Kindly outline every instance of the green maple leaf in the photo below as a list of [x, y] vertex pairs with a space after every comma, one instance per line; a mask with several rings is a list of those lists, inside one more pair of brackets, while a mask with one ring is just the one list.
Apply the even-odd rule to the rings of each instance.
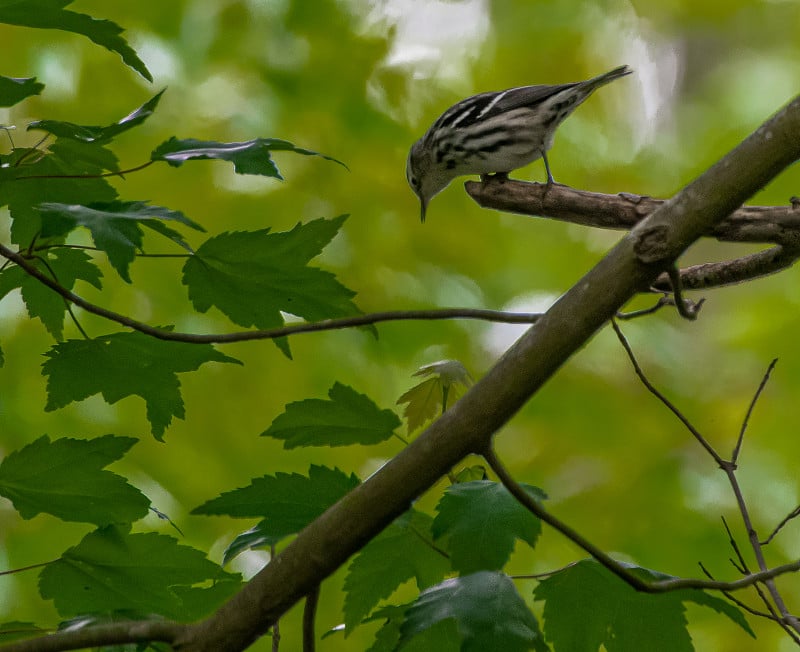
[[241, 364], [239, 361], [219, 352], [211, 346], [159, 340], [137, 332], [112, 334], [88, 340], [70, 340], [57, 344], [46, 353], [47, 360], [43, 365], [43, 374], [48, 377], [47, 385], [48, 399], [45, 409], [49, 411], [100, 393], [106, 402], [112, 404], [128, 396], [137, 395], [145, 400], [152, 433], [158, 439], [162, 439], [165, 430], [174, 416], [183, 418], [185, 413], [177, 374], [195, 370], [207, 362], [227, 362]]
[[329, 391], [329, 400], [311, 399], [288, 404], [285, 409], [261, 435], [283, 440], [286, 449], [302, 446], [340, 446], [356, 444], [366, 445], [375, 444], [390, 438], [401, 422], [392, 410], [381, 409], [366, 396], [338, 382]]
[[153, 114], [164, 91], [162, 90], [144, 104], [119, 121], [106, 126], [94, 126], [78, 125], [70, 122], [51, 120], [42, 120], [31, 122], [26, 129], [44, 131], [62, 139], [68, 139], [88, 143], [107, 143], [120, 134], [130, 129], [140, 125]]
[[10, 107], [28, 97], [40, 94], [44, 88], [44, 84], [37, 82], [35, 78], [13, 78], [0, 76], [0, 107]]
[[97, 525], [130, 522], [140, 519], [148, 513], [149, 500], [122, 477], [104, 469], [109, 464], [121, 458], [138, 440], [132, 438], [108, 435], [90, 440], [60, 439], [51, 442], [45, 435], [25, 447], [8, 455], [0, 464], [0, 494], [9, 499], [23, 518], [29, 519], [40, 513], [49, 513], [63, 520], [92, 523]]
[[[514, 498], [502, 484], [486, 480], [456, 483], [449, 487], [437, 506], [437, 515], [434, 520], [432, 532], [437, 539], [445, 537], [453, 568], [464, 574], [486, 569], [500, 570], [508, 560], [518, 538], [534, 547], [541, 532], [541, 522]], [[545, 495], [539, 488], [523, 485], [527, 493], [537, 500], [545, 499]]]
[[[154, 533], [130, 533], [113, 525], [89, 533], [77, 545], [65, 551], [58, 560], [47, 565], [39, 576], [39, 590], [42, 597], [53, 601], [61, 617], [71, 617], [81, 614], [125, 610], [183, 620], [195, 619], [198, 612], [208, 612], [228, 595], [232, 586], [240, 586], [239, 577], [226, 572], [205, 557], [201, 551], [178, 543], [172, 537]], [[210, 580], [225, 584], [223, 590], [205, 589], [195, 586]], [[198, 592], [207, 591], [208, 603], [202, 604]]]
[[39, 204], [37, 208], [41, 215], [41, 236], [45, 238], [61, 238], [80, 225], [85, 227], [91, 232], [94, 243], [98, 249], [105, 251], [111, 264], [125, 281], [131, 282], [128, 269], [143, 241], [143, 233], [140, 226], [147, 226], [165, 236], [191, 252], [190, 247], [177, 232], [165, 226], [162, 221], [178, 222], [202, 232], [201, 227], [180, 212], [138, 201], [127, 202], [113, 201], [95, 203], [87, 205], [50, 202]]
[[[556, 651], [583, 652], [596, 652], [602, 645], [610, 652], [621, 652], [627, 650], [646, 650], [654, 652], [691, 652], [694, 648], [687, 627], [684, 602], [690, 601], [709, 607], [729, 617], [754, 638], [754, 634], [739, 610], [724, 599], [711, 596], [699, 590], [683, 590], [653, 595], [636, 591], [593, 560], [583, 560], [556, 573], [541, 582], [534, 592], [535, 599], [545, 601], [543, 618], [546, 637], [552, 642]], [[667, 579], [671, 576], [636, 567], [629, 566], [640, 576], [650, 581]]]
[[403, 414], [407, 422], [408, 432], [413, 432], [422, 426], [426, 422], [435, 418], [457, 399], [457, 392], [471, 386], [472, 380], [465, 367], [458, 360], [444, 360], [420, 367], [413, 376], [430, 376], [404, 393], [397, 401], [397, 405], [406, 403]]
[[414, 636], [449, 619], [455, 621], [462, 643], [461, 652], [521, 652], [533, 649], [543, 651], [547, 649], [535, 618], [519, 595], [511, 580], [502, 573], [483, 571], [473, 574], [447, 580], [424, 591], [406, 613], [406, 618], [401, 627], [401, 646]]
[[[360, 312], [351, 299], [356, 294], [340, 284], [332, 273], [308, 266], [308, 262], [320, 253], [337, 233], [347, 217], [343, 215], [330, 220], [320, 219], [296, 226], [289, 232], [272, 233], [267, 229], [251, 232], [224, 233], [208, 239], [184, 265], [183, 280], [194, 308], [204, 313], [214, 306], [239, 326], [264, 329], [275, 328], [284, 325], [283, 312], [293, 314], [310, 321], [353, 315]], [[288, 356], [288, 349], [284, 343], [283, 350]]]
[[145, 65], [121, 35], [124, 29], [112, 21], [96, 19], [88, 15], [65, 10], [65, 6], [71, 4], [72, 0], [4, 0], [0, 5], [0, 23], [4, 23], [37, 28], [56, 29], [81, 34], [101, 46], [120, 55], [124, 63], [136, 71], [146, 79], [152, 82], [152, 77]]
[[237, 518], [256, 517], [265, 518], [257, 526], [238, 536], [225, 553], [226, 562], [244, 549], [275, 543], [285, 537], [298, 532], [359, 484], [359, 480], [354, 474], [348, 475], [336, 468], [332, 469], [323, 466], [311, 465], [307, 476], [295, 473], [278, 473], [253, 479], [250, 485], [224, 493], [192, 510], [192, 514], [225, 515]]
[[239, 174], [249, 174], [266, 176], [279, 179], [283, 178], [271, 157], [271, 151], [288, 151], [310, 156], [317, 156], [338, 163], [346, 168], [345, 164], [336, 159], [313, 151], [297, 147], [288, 141], [271, 138], [259, 138], [243, 142], [232, 142], [202, 141], [194, 139], [179, 139], [172, 137], [157, 147], [151, 154], [151, 161], [164, 161], [176, 168], [191, 160], [224, 160], [233, 163], [235, 172]]
[[344, 586], [345, 594], [344, 614], [346, 630], [351, 631], [383, 599], [389, 597], [402, 583], [414, 578], [420, 591], [441, 580], [450, 569], [449, 559], [430, 543], [432, 519], [423, 513], [411, 510], [392, 524], [363, 548], [350, 564]]

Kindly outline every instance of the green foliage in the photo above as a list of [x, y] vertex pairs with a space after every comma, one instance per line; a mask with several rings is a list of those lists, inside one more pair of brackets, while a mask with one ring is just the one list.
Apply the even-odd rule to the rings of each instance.
[[44, 84], [37, 82], [35, 78], [12, 78], [0, 76], [0, 107], [10, 107], [28, 97], [40, 94], [44, 87]]
[[258, 517], [265, 518], [257, 526], [239, 535], [231, 544], [225, 554], [226, 562], [247, 548], [274, 544], [283, 538], [299, 531], [361, 482], [354, 474], [348, 475], [339, 470], [312, 464], [307, 477], [296, 473], [278, 473], [253, 479], [249, 486], [227, 492], [193, 509], [192, 514], [225, 515], [237, 518]]
[[454, 619], [462, 641], [461, 652], [513, 652], [534, 649], [540, 651], [547, 649], [535, 619], [509, 578], [502, 573], [482, 571], [473, 574], [447, 580], [423, 592], [406, 613], [405, 621], [401, 627], [401, 645], [415, 635], [445, 620]]
[[[502, 484], [486, 480], [457, 483], [446, 490], [437, 507], [437, 515], [433, 523], [432, 534], [437, 539], [445, 537], [453, 568], [464, 575], [481, 570], [498, 570], [503, 568], [512, 553], [516, 539], [524, 540], [533, 548], [541, 532], [541, 522], [518, 502]], [[537, 500], [543, 500], [546, 496], [539, 488], [525, 485], [526, 492]]]
[[165, 226], [161, 221], [175, 221], [201, 231], [202, 227], [189, 219], [180, 212], [157, 206], [150, 206], [145, 202], [126, 202], [115, 201], [88, 205], [45, 202], [39, 205], [38, 209], [42, 216], [41, 237], [46, 238], [61, 238], [80, 225], [91, 231], [93, 241], [97, 249], [105, 252], [110, 263], [124, 280], [130, 284], [129, 266], [134, 260], [137, 252], [142, 249], [143, 233], [140, 226], [147, 226], [190, 252], [191, 248], [179, 233]]
[[205, 362], [225, 362], [241, 364], [238, 360], [218, 352], [210, 345], [158, 340], [136, 332], [127, 332], [80, 340], [70, 340], [54, 345], [46, 354], [47, 360], [42, 366], [42, 373], [48, 377], [47, 387], [48, 399], [45, 409], [52, 410], [63, 407], [73, 401], [81, 401], [99, 392], [110, 405], [133, 394], [145, 399], [152, 434], [160, 440], [173, 417], [184, 418], [185, 412], [177, 374], [196, 370]]
[[[330, 272], [306, 266], [336, 234], [346, 218], [342, 216], [330, 220], [322, 219], [298, 225], [289, 232], [273, 233], [268, 229], [251, 232], [224, 233], [207, 240], [185, 264], [183, 280], [196, 310], [205, 312], [214, 305], [237, 324], [245, 327], [272, 328], [283, 324], [282, 311], [313, 320], [351, 315], [359, 312], [351, 300], [355, 293], [342, 286]], [[255, 296], [259, 297], [258, 302], [250, 299]]]
[[439, 581], [450, 571], [450, 565], [446, 554], [431, 544], [431, 530], [432, 520], [430, 516], [412, 509], [364, 547], [350, 564], [344, 587], [345, 592], [344, 613], [346, 630], [351, 630], [363, 620], [382, 599], [387, 598], [403, 583], [413, 578], [420, 590], [427, 588]]
[[105, 127], [78, 125], [70, 122], [51, 120], [40, 120], [29, 123], [27, 129], [43, 131], [57, 137], [87, 143], [106, 144], [110, 142], [117, 136], [135, 127], [139, 126], [153, 114], [164, 92], [162, 90], [141, 106], [122, 119]]
[[29, 519], [41, 513], [48, 513], [66, 521], [88, 522], [99, 526], [137, 521], [148, 513], [149, 501], [139, 490], [131, 486], [123, 477], [103, 469], [109, 464], [121, 458], [137, 441], [133, 438], [108, 435], [91, 440], [61, 439], [51, 442], [47, 436], [43, 436], [20, 450], [10, 454], [0, 464], [0, 494], [13, 502], [14, 506], [23, 518]]
[[328, 392], [329, 400], [309, 399], [287, 405], [284, 413], [278, 416], [262, 435], [285, 441], [284, 448], [289, 449], [302, 446], [341, 446], [358, 444], [365, 445], [375, 444], [387, 440], [402, 423], [393, 411], [380, 408], [366, 396], [340, 383], [336, 383]]
[[413, 376], [427, 376], [429, 377], [407, 391], [397, 400], [397, 404], [406, 404], [403, 415], [406, 420], [409, 433], [413, 432], [429, 421], [433, 419], [457, 399], [457, 391], [471, 386], [472, 380], [466, 369], [460, 362], [453, 360], [445, 360], [424, 366], [415, 372]]
[[87, 15], [65, 10], [65, 6], [71, 4], [73, 0], [3, 0], [0, 4], [0, 23], [5, 23], [37, 28], [65, 30], [83, 35], [107, 49], [120, 55], [124, 62], [149, 81], [152, 81], [152, 76], [142, 61], [121, 35], [124, 30], [114, 22], [107, 20], [99, 20]]
[[[729, 617], [753, 637], [754, 634], [738, 609], [724, 599], [710, 596], [703, 592], [686, 590], [654, 595], [637, 592], [593, 560], [583, 560], [544, 579], [534, 591], [535, 599], [544, 601], [544, 626], [547, 639], [553, 643], [555, 652], [596, 652], [603, 644], [609, 652], [629, 650], [646, 650], [678, 652], [694, 650], [687, 628], [684, 602], [694, 602], [711, 608]], [[648, 580], [669, 579], [666, 575], [639, 568], [638, 574]], [[574, 613], [582, 614], [580, 627], [575, 626]]]
[[152, 161], [165, 161], [173, 167], [179, 167], [188, 160], [225, 160], [233, 163], [236, 173], [261, 175], [279, 179], [283, 179], [271, 157], [271, 151], [288, 151], [310, 156], [318, 156], [324, 159], [336, 162], [346, 167], [341, 161], [314, 151], [297, 147], [288, 141], [270, 138], [259, 138], [244, 142], [227, 143], [190, 139], [180, 140], [173, 137], [156, 148], [151, 155]]
[[[223, 571], [197, 550], [177, 543], [174, 538], [154, 533], [130, 533], [112, 525], [87, 534], [77, 545], [65, 551], [58, 560], [48, 565], [40, 575], [39, 586], [42, 597], [53, 601], [61, 617], [71, 617], [86, 613], [128, 611], [142, 615], [154, 613], [180, 620], [191, 620], [205, 615], [239, 587], [239, 577]], [[216, 583], [209, 587], [196, 586], [209, 581]]]

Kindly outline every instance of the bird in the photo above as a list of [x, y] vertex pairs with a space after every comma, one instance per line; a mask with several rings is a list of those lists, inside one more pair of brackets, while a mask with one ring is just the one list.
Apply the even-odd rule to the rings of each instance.
[[432, 198], [446, 187], [455, 177], [476, 174], [484, 179], [491, 174], [505, 179], [509, 173], [542, 157], [546, 169], [548, 185], [555, 183], [546, 154], [552, 146], [556, 128], [598, 88], [633, 72], [628, 66], [624, 65], [587, 80], [557, 85], [532, 85], [473, 95], [449, 107], [410, 148], [406, 168], [407, 181], [419, 200], [421, 222], [425, 222], [427, 208]]

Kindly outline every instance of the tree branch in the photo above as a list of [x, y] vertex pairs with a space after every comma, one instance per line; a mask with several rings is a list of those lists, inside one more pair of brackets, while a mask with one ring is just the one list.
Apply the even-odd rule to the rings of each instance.
[[162, 642], [171, 644], [180, 637], [181, 633], [190, 626], [170, 621], [149, 621], [129, 621], [90, 626], [74, 630], [56, 632], [48, 635], [15, 642], [0, 646], [1, 652], [56, 652], [130, 643], [145, 642]]
[[293, 324], [272, 329], [254, 330], [217, 334], [196, 334], [177, 332], [153, 326], [94, 304], [65, 288], [39, 270], [23, 255], [0, 243], [0, 255], [15, 263], [27, 273], [68, 301], [88, 312], [158, 339], [198, 344], [203, 343], [227, 343], [271, 339], [304, 333], [344, 329], [391, 321], [461, 319], [473, 319], [496, 322], [529, 324], [534, 323], [541, 315], [537, 313], [519, 313], [486, 309], [456, 308], [386, 311], [307, 323]]
[[[625, 193], [613, 195], [574, 189], [560, 184], [550, 185], [509, 179], [504, 181], [493, 176], [482, 182], [468, 181], [464, 185], [468, 194], [482, 207], [534, 217], [542, 217], [597, 228], [617, 230], [629, 230], [667, 203], [665, 200]], [[702, 235], [727, 242], [760, 243], [773, 243], [797, 247], [800, 243], [800, 202], [794, 201], [787, 206], [742, 206], [717, 223], [709, 225]]]
[[[800, 157], [800, 98], [794, 100], [710, 169], [642, 221], [543, 315], [457, 403], [414, 441], [302, 531], [279, 555], [212, 616], [186, 632], [178, 643], [182, 652], [224, 652], [244, 649], [267, 630], [274, 621], [402, 513], [453, 466], [470, 453], [479, 454], [486, 450], [492, 437], [574, 353], [635, 294], [650, 287], [659, 275], [694, 241], [711, 230], [753, 194]], [[798, 565], [774, 570], [769, 573], [793, 571]], [[719, 587], [726, 590], [742, 586], [735, 583]]]
[[778, 567], [749, 575], [741, 579], [729, 582], [688, 578], [677, 578], [652, 582], [644, 580], [634, 573], [626, 566], [615, 560], [575, 530], [545, 510], [542, 505], [532, 498], [513, 477], [497, 456], [491, 445], [484, 454], [484, 458], [506, 488], [526, 509], [555, 529], [590, 555], [608, 570], [631, 587], [642, 592], [655, 594], [684, 589], [734, 591], [749, 587], [759, 582], [766, 581], [783, 574], [800, 570], [800, 560]]

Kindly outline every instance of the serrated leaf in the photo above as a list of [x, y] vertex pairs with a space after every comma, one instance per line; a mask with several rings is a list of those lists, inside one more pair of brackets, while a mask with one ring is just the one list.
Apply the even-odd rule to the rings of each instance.
[[[64, 319], [67, 307], [63, 298], [18, 267], [14, 266], [0, 271], [0, 298], [19, 287], [29, 315], [33, 318], [39, 318], [54, 338], [58, 340], [62, 339]], [[86, 253], [80, 250], [67, 248], [48, 249], [30, 262], [46, 275], [57, 280], [61, 286], [71, 291], [77, 280], [83, 280], [100, 289], [102, 285], [100, 279], [102, 275]]]
[[447, 580], [423, 592], [406, 613], [406, 618], [401, 627], [401, 638], [400, 649], [412, 637], [446, 620], [454, 620], [462, 640], [461, 652], [520, 652], [532, 649], [547, 651], [547, 649], [535, 618], [519, 595], [510, 579], [502, 573], [482, 571], [473, 574]]
[[[609, 652], [621, 652], [625, 650], [645, 650], [656, 652], [689, 652], [695, 650], [687, 628], [684, 601], [691, 601], [709, 606], [731, 618], [753, 637], [754, 634], [738, 609], [721, 598], [715, 598], [700, 591], [678, 591], [655, 595], [637, 592], [593, 560], [587, 559], [572, 565], [544, 579], [534, 591], [534, 599], [545, 601], [543, 619], [547, 639], [553, 643], [555, 651], [596, 652], [603, 644]], [[647, 580], [662, 580], [670, 576], [629, 565], [631, 569]]]
[[313, 151], [297, 147], [288, 141], [269, 138], [259, 138], [243, 142], [230, 142], [204, 141], [193, 139], [179, 139], [172, 137], [157, 147], [151, 154], [151, 161], [166, 161], [170, 166], [177, 167], [190, 160], [222, 160], [233, 162], [235, 173], [259, 175], [283, 179], [271, 156], [271, 151], [290, 151], [304, 155], [317, 156], [344, 165], [341, 161]]
[[48, 359], [43, 365], [43, 374], [48, 377], [47, 386], [48, 399], [45, 409], [50, 411], [99, 393], [107, 403], [112, 404], [126, 397], [136, 395], [144, 399], [153, 435], [160, 440], [173, 417], [183, 418], [185, 413], [177, 374], [195, 370], [207, 362], [226, 362], [242, 364], [237, 360], [219, 352], [210, 345], [159, 340], [137, 332], [113, 334], [87, 340], [69, 340], [55, 345], [45, 354]]
[[271, 233], [266, 229], [260, 231], [224, 233], [209, 239], [198, 248], [196, 254], [187, 260], [183, 269], [183, 283], [187, 286], [190, 300], [197, 311], [206, 313], [213, 305], [239, 326], [266, 329], [284, 325], [282, 312], [290, 313], [311, 321], [352, 315], [360, 312], [351, 300], [355, 293], [341, 285], [333, 274], [307, 265], [336, 234], [346, 218], [341, 216], [330, 220], [322, 219], [298, 225], [289, 232]]
[[113, 201], [117, 196], [116, 191], [105, 178], [63, 178], [78, 175], [96, 175], [104, 170], [84, 157], [73, 158], [68, 148], [56, 148], [49, 152], [27, 149], [21, 150], [16, 159], [24, 162], [18, 167], [0, 168], [0, 178], [7, 176], [0, 185], [0, 206], [7, 205], [13, 219], [11, 231], [12, 242], [27, 247], [40, 236], [42, 229], [41, 213], [36, 209], [40, 203], [55, 202], [66, 204], [76, 204]]
[[[455, 484], [448, 487], [438, 505], [432, 531], [435, 538], [445, 537], [453, 568], [463, 574], [471, 573], [480, 570], [500, 570], [508, 560], [518, 538], [534, 548], [541, 531], [541, 522], [515, 499], [502, 484], [486, 480]], [[545, 494], [539, 489], [529, 485], [523, 485], [527, 493], [536, 500], [544, 500]]]
[[406, 403], [403, 414], [407, 422], [408, 432], [413, 432], [429, 421], [440, 415], [443, 410], [450, 406], [457, 400], [459, 391], [472, 385], [472, 380], [465, 367], [458, 360], [442, 360], [422, 367], [415, 372], [413, 376], [431, 376], [405, 392], [397, 401], [398, 405]]
[[141, 124], [153, 114], [164, 91], [162, 90], [141, 106], [119, 121], [106, 126], [92, 126], [78, 125], [70, 122], [51, 120], [42, 120], [31, 122], [26, 129], [44, 131], [62, 139], [68, 139], [88, 143], [102, 144], [107, 143], [120, 134]]
[[44, 84], [37, 82], [35, 78], [13, 78], [0, 76], [0, 107], [11, 107], [26, 98], [31, 96], [40, 94], [44, 88]]
[[191, 514], [225, 515], [237, 518], [264, 517], [262, 522], [247, 532], [257, 541], [257, 537], [274, 537], [273, 542], [299, 531], [359, 484], [360, 480], [354, 474], [348, 475], [337, 468], [311, 465], [307, 476], [277, 472], [274, 476], [266, 475], [252, 480], [250, 485], [224, 493], [192, 510]]
[[[453, 619], [447, 619], [414, 636], [403, 644], [402, 648], [403, 652], [428, 652], [432, 650], [439, 652], [458, 652], [460, 648], [459, 636]], [[401, 626], [405, 618], [405, 613], [410, 605], [388, 605], [377, 610], [366, 621], [384, 620], [383, 624], [375, 636], [375, 641], [365, 652], [397, 652], [401, 636]]]
[[123, 28], [111, 21], [96, 19], [88, 15], [65, 10], [64, 6], [73, 0], [16, 0], [0, 4], [0, 23], [4, 23], [37, 28], [56, 29], [81, 34], [101, 46], [120, 55], [124, 63], [136, 71], [146, 79], [152, 82], [152, 77], [144, 64], [122, 36]]
[[402, 583], [414, 578], [420, 591], [441, 580], [451, 570], [447, 556], [433, 546], [431, 532], [432, 518], [425, 514], [411, 510], [397, 520], [366, 545], [350, 564], [344, 587], [345, 593], [344, 614], [346, 630], [350, 631], [360, 623], [382, 599], [388, 598]]
[[107, 465], [121, 458], [138, 440], [132, 438], [108, 435], [90, 440], [81, 440], [64, 438], [52, 441], [45, 435], [23, 448], [8, 455], [0, 464], [0, 494], [10, 500], [23, 518], [29, 519], [41, 513], [47, 513], [66, 521], [85, 522], [100, 526], [116, 523], [129, 523], [141, 518], [148, 513], [149, 500], [137, 489], [128, 484], [125, 478], [104, 469]]
[[280, 542], [284, 537], [294, 533], [285, 529], [279, 534], [274, 533], [268, 534], [265, 532], [270, 531], [270, 524], [265, 522], [261, 522], [262, 527], [256, 526], [237, 535], [232, 542], [228, 545], [223, 554], [223, 565], [227, 564], [238, 555], [247, 550], [268, 548]]
[[[130, 264], [134, 259], [137, 250], [141, 249], [143, 235], [139, 223], [145, 224], [161, 220], [178, 222], [203, 232], [202, 227], [186, 217], [183, 213], [158, 206], [152, 206], [140, 201], [113, 201], [95, 203], [87, 205], [47, 202], [39, 204], [37, 208], [41, 215], [41, 236], [45, 238], [62, 237], [78, 226], [86, 227], [91, 233], [95, 245], [106, 253], [111, 264], [125, 281], [131, 282], [128, 270]], [[189, 247], [173, 230], [155, 229], [185, 247]]]
[[118, 160], [114, 152], [98, 143], [66, 139], [57, 140], [49, 146], [49, 152], [64, 160], [69, 160], [74, 164], [83, 167], [95, 169], [99, 171], [110, 171], [115, 172], [119, 171]]
[[191, 587], [211, 580], [233, 582], [238, 581], [238, 576], [226, 572], [205, 557], [201, 551], [180, 544], [172, 537], [154, 533], [129, 533], [112, 526], [90, 532], [79, 544], [65, 551], [59, 559], [45, 567], [39, 578], [39, 592], [44, 599], [52, 599], [59, 614], [66, 618], [86, 613], [128, 610], [143, 613], [152, 613], [179, 620], [192, 620], [197, 610], [197, 596], [192, 596], [185, 604], [178, 587]]
[[285, 409], [261, 435], [283, 440], [285, 450], [301, 446], [340, 446], [357, 444], [370, 445], [387, 440], [402, 423], [392, 410], [381, 409], [365, 395], [359, 393], [347, 386], [337, 382], [328, 392], [329, 400], [309, 399], [288, 404]]

